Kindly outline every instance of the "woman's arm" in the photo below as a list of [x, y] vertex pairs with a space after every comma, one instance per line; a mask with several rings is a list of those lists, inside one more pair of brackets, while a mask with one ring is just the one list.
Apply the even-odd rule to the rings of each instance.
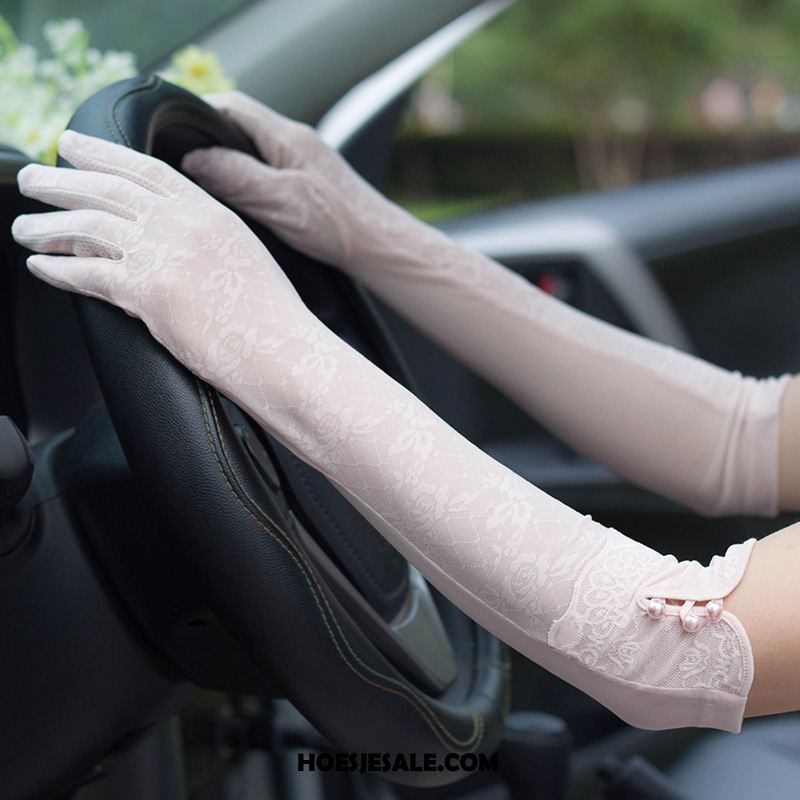
[[747, 701], [746, 716], [756, 716], [800, 709], [800, 636], [797, 631], [796, 611], [800, 606], [800, 523], [796, 523], [757, 542], [742, 580], [727, 599], [726, 608], [738, 617], [748, 633], [754, 656], [755, 678]]
[[[242, 154], [217, 148], [188, 155], [183, 166], [207, 188], [243, 212], [267, 224], [296, 247], [351, 274], [412, 323], [501, 390], [573, 448], [599, 461], [626, 479], [674, 499], [708, 515], [744, 513], [774, 515], [780, 509], [800, 508], [800, 447], [786, 448], [779, 477], [779, 441], [790, 426], [781, 427], [779, 409], [790, 377], [760, 380], [718, 368], [697, 358], [627, 332], [571, 308], [489, 258], [463, 248], [438, 231], [419, 222], [372, 189], [306, 127], [292, 122], [238, 92], [210, 98], [252, 137], [271, 167]], [[800, 408], [790, 411], [800, 429]]]
[[[144, 321], [156, 339], [188, 367], [231, 397], [302, 459], [322, 472], [431, 583], [474, 619], [534, 661], [588, 693], [632, 724], [649, 728], [705, 726], [738, 731], [752, 684], [756, 700], [783, 711], [798, 708], [798, 683], [789, 679], [797, 661], [789, 646], [762, 650], [797, 638], [791, 617], [782, 632], [775, 621], [784, 605], [767, 557], [755, 559], [755, 573], [747, 572], [753, 541], [734, 546], [706, 566], [665, 556], [583, 516], [536, 488], [469, 443], [410, 393], [341, 340], [309, 312], [270, 255], [242, 221], [165, 164], [125, 148], [69, 132], [61, 138], [60, 152], [77, 170], [29, 166], [18, 174], [22, 193], [50, 204], [66, 204], [74, 210], [18, 217], [12, 230], [17, 241], [44, 254], [29, 257], [30, 271], [54, 285], [113, 302]], [[764, 689], [764, 679], [787, 676], [780, 686]]]

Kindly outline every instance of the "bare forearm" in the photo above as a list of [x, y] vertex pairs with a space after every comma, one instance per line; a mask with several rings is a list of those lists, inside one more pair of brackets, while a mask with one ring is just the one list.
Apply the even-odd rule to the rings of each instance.
[[800, 604], [800, 523], [796, 523], [765, 538], [756, 543], [743, 578], [725, 602], [726, 608], [739, 618], [749, 637], [754, 657], [754, 677], [745, 712], [746, 716], [757, 716], [800, 709], [800, 629], [794, 612]]

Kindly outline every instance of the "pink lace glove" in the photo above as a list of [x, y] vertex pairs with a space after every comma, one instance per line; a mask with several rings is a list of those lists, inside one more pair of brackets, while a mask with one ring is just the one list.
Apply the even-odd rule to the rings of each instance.
[[112, 302], [145, 321], [155, 338], [191, 369], [231, 397], [298, 456], [325, 474], [401, 553], [462, 610], [519, 651], [601, 701], [628, 722], [643, 727], [709, 726], [738, 731], [754, 670], [746, 631], [722, 603], [744, 574], [753, 542], [734, 546], [707, 567], [665, 556], [581, 515], [537, 489], [468, 442], [407, 391], [333, 334], [309, 312], [265, 248], [236, 216], [162, 162], [123, 147], [67, 131], [60, 139], [60, 152], [77, 170], [28, 165], [18, 176], [24, 195], [73, 210], [20, 216], [12, 229], [17, 242], [42, 253], [28, 258], [29, 269], [48, 283]]
[[790, 376], [761, 380], [726, 371], [694, 357], [614, 327], [567, 306], [494, 261], [458, 245], [438, 231], [419, 222], [371, 188], [307, 126], [290, 121], [241, 93], [227, 93], [206, 98], [250, 135], [270, 167], [238, 152], [217, 148], [194, 151], [184, 159], [183, 168], [211, 192], [270, 228], [299, 250], [345, 270], [453, 354], [507, 394], [568, 444], [633, 482], [674, 499], [708, 515], [746, 513], [772, 516], [778, 512], [779, 413], [782, 396]]

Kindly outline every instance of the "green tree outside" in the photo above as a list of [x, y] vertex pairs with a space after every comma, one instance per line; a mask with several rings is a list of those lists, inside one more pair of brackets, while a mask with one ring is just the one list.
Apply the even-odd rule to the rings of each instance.
[[[442, 86], [460, 110], [460, 123], [452, 133], [477, 138], [563, 136], [572, 140], [576, 173], [582, 186], [607, 188], [637, 182], [642, 176], [648, 159], [669, 158], [672, 139], [769, 134], [800, 129], [800, 4], [792, 0], [574, 0], [519, 0], [511, 9], [460, 47], [447, 62], [439, 66], [426, 80]], [[412, 115], [404, 135], [415, 137], [427, 135], [418, 115]], [[703, 105], [721, 105], [719, 126], [703, 112]], [[741, 118], [732, 117], [736, 97], [726, 93], [741, 91]]]

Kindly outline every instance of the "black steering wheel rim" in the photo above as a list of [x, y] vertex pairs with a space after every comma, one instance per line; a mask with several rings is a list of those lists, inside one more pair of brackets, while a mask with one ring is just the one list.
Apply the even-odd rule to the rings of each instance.
[[[445, 753], [492, 752], [498, 745], [508, 701], [508, 667], [504, 646], [445, 601], [441, 606], [453, 641], [459, 672], [444, 690], [435, 692], [409, 679], [408, 674], [371, 641], [321, 573], [286, 512], [265, 489], [264, 475], [243, 445], [224, 398], [181, 366], [149, 334], [145, 326], [116, 308], [90, 298], [75, 297], [78, 315], [108, 411], [133, 473], [166, 518], [191, 571], [207, 593], [210, 605], [260, 668], [338, 749], [346, 752]], [[255, 154], [251, 141], [202, 100], [154, 76], [144, 76], [112, 85], [86, 101], [72, 118], [69, 128], [156, 155], [177, 166], [182, 155], [197, 147], [218, 144]], [[297, 254], [262, 230], [256, 230], [282, 265], [291, 260], [313, 285], [324, 274], [357, 304], [364, 299], [347, 279]], [[404, 784], [437, 785], [458, 779], [458, 771], [396, 773], [386, 776]], [[381, 341], [380, 331], [372, 330], [371, 337]]]

